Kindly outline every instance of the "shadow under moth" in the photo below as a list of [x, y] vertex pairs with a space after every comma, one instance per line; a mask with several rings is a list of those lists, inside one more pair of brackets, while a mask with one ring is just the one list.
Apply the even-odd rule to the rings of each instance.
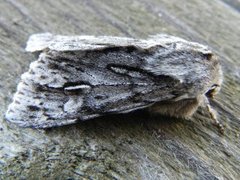
[[38, 56], [38, 60], [31, 63], [28, 71], [21, 76], [21, 81], [18, 85], [17, 90], [6, 114], [6, 119], [23, 127], [42, 128], [46, 128], [70, 124], [109, 114], [125, 113], [144, 108], [149, 108], [150, 112], [183, 118], [188, 118], [194, 113], [199, 106], [205, 106], [210, 111], [211, 117], [223, 131], [222, 125], [217, 120], [215, 111], [211, 107], [207, 98], [211, 98], [219, 91], [222, 81], [222, 72], [218, 59], [206, 46], [176, 37], [163, 34], [152, 36], [145, 40], [122, 37], [102, 36], [97, 37], [93, 36], [67, 36], [53, 35], [49, 33], [35, 34], [30, 37], [25, 51], [36, 53]]

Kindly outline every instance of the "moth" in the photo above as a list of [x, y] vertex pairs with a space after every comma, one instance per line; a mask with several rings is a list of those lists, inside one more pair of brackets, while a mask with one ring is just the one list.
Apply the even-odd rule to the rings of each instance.
[[71, 124], [109, 114], [126, 113], [140, 109], [147, 108], [152, 112], [182, 118], [190, 118], [199, 106], [206, 106], [211, 115], [212, 119], [223, 129], [222, 125], [217, 120], [215, 111], [211, 107], [208, 100], [219, 92], [222, 82], [222, 72], [220, 64], [217, 58], [208, 47], [194, 42], [190, 42], [180, 38], [164, 34], [160, 34], [151, 36], [147, 39], [136, 39], [124, 37], [101, 36], [97, 37], [93, 36], [67, 36], [55, 35], [48, 33], [31, 35], [27, 44], [26, 51], [37, 54], [38, 59], [30, 64], [29, 70], [21, 76], [21, 82], [18, 84], [17, 91], [13, 98], [13, 102], [9, 106], [6, 115], [6, 119], [23, 127], [42, 128], [46, 128]]

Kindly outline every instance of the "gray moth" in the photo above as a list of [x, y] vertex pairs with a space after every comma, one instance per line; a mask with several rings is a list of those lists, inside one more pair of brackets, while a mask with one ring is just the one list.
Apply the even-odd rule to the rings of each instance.
[[150, 112], [183, 118], [189, 118], [197, 110], [198, 106], [206, 106], [215, 122], [222, 128], [221, 124], [216, 120], [216, 114], [209, 104], [208, 99], [213, 97], [219, 91], [222, 81], [222, 73], [219, 61], [209, 48], [198, 43], [190, 42], [180, 38], [163, 34], [151, 36], [147, 39], [136, 39], [124, 37], [101, 36], [97, 37], [93, 36], [69, 36], [53, 35], [49, 33], [31, 35], [27, 44], [26, 51], [34, 53], [38, 55], [38, 59], [30, 64], [29, 70], [21, 76], [21, 81], [18, 85], [17, 90], [13, 98], [13, 102], [9, 106], [6, 115], [6, 119], [23, 127], [42, 128], [46, 128], [71, 124], [82, 121], [109, 114], [126, 113], [139, 109], [148, 108]]

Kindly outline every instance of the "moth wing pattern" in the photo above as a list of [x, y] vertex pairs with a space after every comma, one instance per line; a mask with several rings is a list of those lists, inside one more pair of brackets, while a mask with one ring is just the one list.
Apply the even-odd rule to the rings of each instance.
[[45, 128], [75, 123], [80, 120], [85, 120], [104, 115], [114, 113], [124, 113], [151, 106], [157, 102], [174, 101], [184, 98], [195, 98], [205, 93], [210, 88], [217, 77], [218, 65], [218, 61], [214, 58], [209, 59], [209, 55], [212, 55], [211, 51], [205, 46], [187, 41], [173, 36], [161, 35], [152, 36], [145, 40], [122, 37], [100, 36], [101, 37], [89, 36], [67, 36], [53, 35], [49, 33], [32, 35], [27, 44], [26, 50], [30, 52], [40, 52], [38, 60], [31, 63], [29, 70], [21, 76], [21, 81], [18, 86], [12, 102], [9, 107], [6, 116], [7, 120], [14, 122], [23, 127]]

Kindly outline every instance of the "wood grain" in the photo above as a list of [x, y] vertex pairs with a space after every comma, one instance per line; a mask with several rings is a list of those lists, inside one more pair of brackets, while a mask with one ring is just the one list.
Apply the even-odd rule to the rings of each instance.
[[[124, 0], [115, 1], [111, 0], [56, 1], [2, 0], [0, 4], [0, 79], [0, 111], [1, 115], [0, 124], [0, 175], [6, 179], [15, 178], [32, 179], [37, 178], [55, 178], [64, 179], [71, 178], [78, 179], [82, 178], [97, 179], [206, 179], [238, 179], [240, 166], [240, 145], [239, 141], [240, 125], [240, 100], [239, 96], [240, 88], [240, 71], [239, 67], [240, 47], [239, 41], [240, 33], [240, 15], [238, 9], [239, 1], [203, 0], [180, 1], [176, 0], [134, 0], [130, 1]], [[220, 135], [214, 126], [210, 123], [207, 111], [203, 108], [190, 120], [175, 119], [166, 117], [151, 117], [141, 112], [125, 115], [107, 117], [81, 123], [77, 125], [43, 131], [24, 129], [8, 124], [3, 118], [8, 105], [11, 101], [21, 74], [27, 70], [29, 63], [33, 61], [36, 57], [24, 51], [27, 39], [32, 33], [49, 32], [56, 34], [75, 35], [112, 35], [145, 38], [150, 34], [165, 33], [174, 35], [208, 45], [218, 55], [223, 66], [224, 76], [224, 82], [222, 90], [215, 100], [210, 102], [218, 112], [220, 121], [226, 126], [226, 132], [224, 136]]]

